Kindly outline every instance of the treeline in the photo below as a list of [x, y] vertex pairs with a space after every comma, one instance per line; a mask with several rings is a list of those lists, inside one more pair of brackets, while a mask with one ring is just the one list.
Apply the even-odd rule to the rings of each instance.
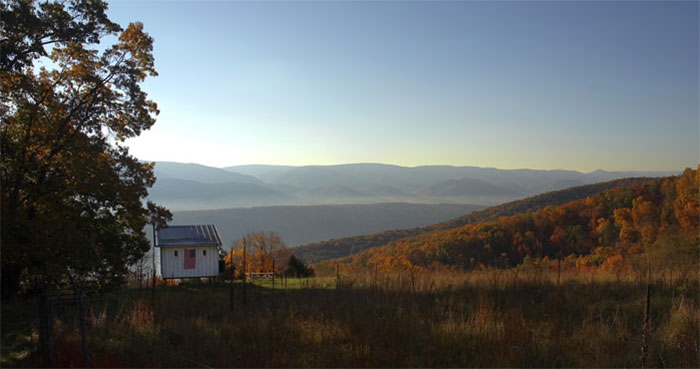
[[291, 277], [309, 277], [314, 275], [314, 270], [295, 257], [276, 232], [272, 232], [248, 233], [243, 239], [232, 245], [231, 250], [227, 253], [220, 251], [222, 257], [226, 267], [220, 277], [226, 279], [231, 277], [244, 279], [247, 273], [268, 273], [272, 275], [283, 275]]
[[583, 269], [605, 267], [617, 273], [629, 269], [641, 254], [648, 254], [658, 267], [677, 268], [685, 264], [697, 265], [699, 253], [698, 225], [700, 213], [698, 206], [698, 171], [688, 168], [680, 176], [629, 182], [580, 199], [556, 206], [548, 206], [541, 210], [501, 217], [496, 220], [427, 233], [391, 242], [385, 246], [372, 248], [358, 254], [317, 264], [317, 270], [324, 270], [339, 262], [358, 268], [379, 268], [383, 270], [422, 269], [456, 269], [465, 270], [488, 267], [510, 267], [520, 265], [551, 265], [563, 255], [565, 267]]
[[546, 193], [520, 200], [514, 201], [473, 212], [446, 222], [419, 228], [392, 230], [373, 234], [357, 236], [318, 242], [294, 248], [294, 254], [304, 261], [311, 263], [352, 255], [374, 247], [385, 245], [393, 241], [444, 230], [456, 228], [466, 225], [496, 220], [500, 217], [538, 210], [549, 206], [563, 204], [575, 200], [584, 198], [608, 189], [623, 186], [629, 186], [646, 182], [649, 178], [627, 178], [600, 183], [575, 187]]

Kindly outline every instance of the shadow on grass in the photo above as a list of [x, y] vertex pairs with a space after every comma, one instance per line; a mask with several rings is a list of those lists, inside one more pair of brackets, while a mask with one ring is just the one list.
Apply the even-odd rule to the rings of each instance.
[[[149, 290], [123, 290], [107, 294], [92, 306], [89, 345], [94, 361], [98, 366], [159, 367], [207, 366], [218, 367], [607, 367], [640, 366], [644, 286], [629, 282], [567, 282], [559, 287], [551, 283], [521, 281], [508, 285], [466, 284], [430, 291], [414, 292], [407, 290], [352, 286], [348, 280], [335, 289], [335, 280], [319, 280], [302, 288], [274, 289], [264, 280], [244, 286], [247, 303], [243, 303], [243, 284], [235, 282], [233, 312], [230, 308], [230, 285], [226, 283], [184, 283], [178, 286], [156, 288], [155, 325]], [[699, 337], [697, 282], [686, 285], [654, 285], [652, 304], [651, 366], [698, 367]], [[79, 330], [66, 326], [62, 337], [56, 346], [59, 351], [79, 347]], [[55, 363], [62, 366], [81, 365], [79, 360]]]

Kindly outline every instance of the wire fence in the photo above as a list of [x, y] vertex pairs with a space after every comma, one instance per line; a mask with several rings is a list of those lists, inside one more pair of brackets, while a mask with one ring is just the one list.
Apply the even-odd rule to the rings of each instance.
[[[161, 339], [145, 339], [112, 327], [113, 323], [108, 316], [112, 316], [116, 312], [132, 311], [135, 302], [144, 309], [139, 320], [152, 324], [156, 333], [157, 302], [166, 303], [170, 297], [175, 297], [182, 291], [189, 291], [188, 282], [179, 287], [157, 286], [155, 295], [153, 287], [135, 288], [124, 288], [100, 294], [87, 289], [76, 287], [72, 290], [53, 290], [37, 289], [36, 294], [40, 309], [40, 326], [39, 343], [43, 366], [50, 366], [66, 360], [75, 360], [76, 356], [67, 355], [60, 351], [77, 330], [81, 333], [83, 345], [82, 355], [85, 366], [97, 368], [104, 366], [109, 367], [112, 359], [101, 346], [113, 339], [123, 339], [135, 344], [128, 345], [129, 350], [145, 353], [159, 352], [195, 366], [207, 368], [211, 366], [192, 357], [188, 357], [166, 345], [160, 344]], [[198, 282], [191, 285], [201, 291], [210, 291], [221, 298], [220, 302], [224, 306], [229, 288], [235, 287], [237, 294], [244, 304], [264, 297], [271, 293], [275, 295], [288, 288], [295, 289], [308, 288], [316, 284], [306, 279], [294, 279], [294, 286], [288, 286], [286, 277], [275, 281], [262, 274], [262, 278], [247, 281], [225, 282]], [[82, 365], [71, 361], [70, 365]], [[145, 361], [136, 365], [146, 365]], [[249, 296], [245, 298], [247, 289]]]

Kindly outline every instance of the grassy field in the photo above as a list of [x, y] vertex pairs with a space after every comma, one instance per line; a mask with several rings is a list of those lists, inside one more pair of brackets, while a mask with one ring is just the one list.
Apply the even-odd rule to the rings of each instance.
[[[246, 285], [245, 298], [242, 283], [235, 284], [233, 312], [230, 306], [230, 286], [224, 283], [186, 283], [172, 287], [158, 287], [156, 294], [155, 325], [149, 290], [129, 289], [113, 292], [91, 302], [88, 341], [92, 367], [508, 367], [641, 367], [642, 332], [646, 287], [642, 282], [595, 275], [566, 275], [560, 286], [553, 275], [529, 275], [495, 271], [480, 273], [399, 275], [342, 275], [339, 285], [334, 278], [288, 280], [286, 285], [265, 280]], [[700, 291], [697, 276], [670, 281], [655, 281], [652, 285], [648, 365], [656, 367], [700, 367]], [[36, 351], [36, 301], [32, 299], [2, 305], [2, 366], [36, 367], [42, 363]], [[82, 366], [80, 330], [73, 307], [54, 323], [54, 366]]]

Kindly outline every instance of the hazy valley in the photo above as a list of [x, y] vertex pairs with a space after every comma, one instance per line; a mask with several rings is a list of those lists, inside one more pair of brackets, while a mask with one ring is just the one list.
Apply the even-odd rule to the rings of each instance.
[[458, 217], [470, 212], [484, 207], [480, 206], [461, 204], [427, 204], [384, 203], [378, 204], [294, 206], [283, 206], [225, 209], [188, 211], [175, 211], [172, 224], [216, 224], [225, 247], [228, 248], [232, 241], [241, 239], [247, 232], [277, 232], [290, 247], [342, 237], [374, 233], [392, 229], [418, 227], [439, 222]]
[[172, 209], [174, 213], [172, 224], [215, 224], [219, 227], [225, 246], [249, 232], [266, 231], [277, 231], [289, 246], [294, 246], [397, 229], [408, 229], [443, 222], [482, 208], [568, 187], [606, 181], [617, 178], [670, 175], [674, 172], [613, 172], [597, 171], [590, 173], [562, 170], [504, 170], [492, 168], [437, 166], [407, 167], [379, 164], [357, 164], [301, 167], [262, 165], [233, 166], [222, 169], [200, 165], [158, 161], [155, 166], [156, 183], [149, 193], [149, 199]]

